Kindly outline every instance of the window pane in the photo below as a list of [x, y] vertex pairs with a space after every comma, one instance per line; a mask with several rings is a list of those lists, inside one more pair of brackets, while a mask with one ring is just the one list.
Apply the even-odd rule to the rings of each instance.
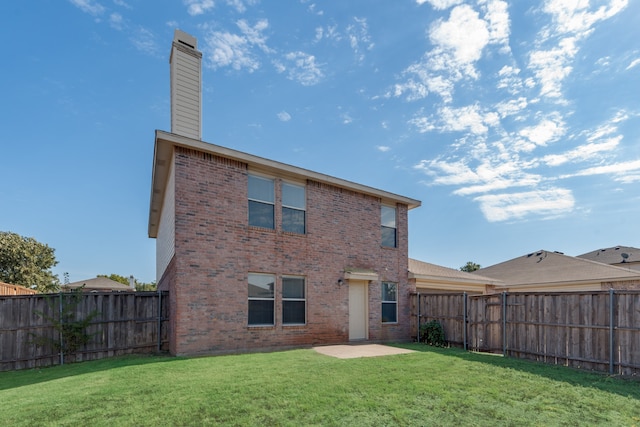
[[249, 300], [248, 325], [274, 325], [274, 300]]
[[283, 324], [305, 324], [305, 301], [283, 301]]
[[397, 291], [396, 293], [397, 285], [394, 283], [382, 283], [382, 301], [397, 301]]
[[248, 180], [248, 195], [249, 199], [252, 199], [270, 203], [274, 203], [274, 181], [270, 179], [249, 175]]
[[249, 200], [249, 225], [259, 227], [274, 229], [274, 205]]
[[397, 303], [382, 303], [382, 323], [397, 323], [397, 309], [396, 311]]
[[282, 227], [284, 231], [302, 234], [305, 234], [305, 211], [283, 207], [282, 212]]
[[270, 275], [253, 274], [249, 274], [248, 278], [249, 286], [249, 298], [274, 298], [274, 277]]
[[385, 226], [381, 227], [382, 239], [382, 246], [395, 248], [396, 246], [396, 228], [384, 227]]
[[381, 226], [387, 227], [396, 228], [396, 210], [397, 209], [385, 206], [381, 206]]
[[291, 184], [283, 183], [282, 186], [282, 203], [284, 206], [291, 207], [304, 210], [306, 205], [305, 196], [305, 188], [301, 186]]
[[282, 279], [283, 290], [282, 288], [283, 298], [305, 299], [305, 293], [304, 278], [288, 278], [286, 277]]

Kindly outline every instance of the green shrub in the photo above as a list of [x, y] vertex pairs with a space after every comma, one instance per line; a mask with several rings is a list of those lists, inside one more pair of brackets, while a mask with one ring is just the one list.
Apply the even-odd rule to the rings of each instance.
[[420, 326], [420, 341], [432, 346], [441, 347], [446, 347], [447, 345], [445, 334], [443, 327], [440, 322], [436, 320], [432, 320], [426, 323], [425, 323]]

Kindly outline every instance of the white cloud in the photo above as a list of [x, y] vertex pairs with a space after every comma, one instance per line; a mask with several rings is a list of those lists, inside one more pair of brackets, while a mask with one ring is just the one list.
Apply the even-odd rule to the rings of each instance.
[[416, 127], [419, 133], [424, 133], [429, 132], [436, 129], [436, 126], [426, 117], [415, 117], [409, 121], [409, 125], [410, 124]]
[[349, 124], [353, 122], [353, 118], [347, 113], [345, 113], [341, 115], [342, 123], [346, 125], [347, 124]]
[[576, 46], [576, 39], [569, 37], [561, 40], [556, 48], [548, 50], [540, 50], [531, 52], [529, 59], [529, 66], [534, 72], [541, 87], [541, 95], [556, 98], [561, 98], [562, 94], [562, 83], [566, 77], [570, 74], [573, 68], [570, 64], [578, 50]]
[[89, 14], [93, 16], [98, 16], [102, 14], [105, 10], [104, 6], [98, 2], [93, 0], [69, 0], [72, 4], [79, 8], [84, 12]]
[[187, 13], [192, 16], [197, 16], [205, 13], [211, 9], [214, 8], [215, 4], [213, 0], [183, 0], [183, 2], [187, 7]]
[[421, 5], [425, 3], [429, 3], [434, 9], [438, 10], [442, 10], [447, 9], [455, 5], [461, 4], [463, 0], [416, 0], [417, 5]]
[[129, 4], [122, 0], [113, 0], [113, 3], [118, 6], [123, 7], [127, 9], [132, 9], [132, 8]]
[[502, 118], [515, 115], [525, 110], [529, 104], [525, 97], [520, 97], [517, 99], [513, 99], [499, 102], [495, 106], [496, 111], [500, 116]]
[[247, 10], [247, 6], [253, 5], [257, 3], [257, 0], [226, 0], [226, 3], [230, 6], [234, 7], [238, 13], [243, 13]]
[[283, 122], [287, 122], [291, 120], [291, 116], [288, 112], [284, 111], [282, 111], [277, 114], [278, 119]]
[[228, 66], [236, 70], [246, 69], [250, 72], [257, 70], [261, 64], [257, 54], [254, 50], [257, 48], [266, 53], [273, 53], [266, 43], [266, 37], [261, 33], [267, 29], [269, 24], [267, 20], [260, 20], [252, 27], [244, 20], [240, 20], [236, 23], [241, 33], [240, 35], [227, 32], [214, 31], [205, 35], [203, 52], [205, 53], [205, 64], [214, 69]]
[[629, 70], [639, 65], [640, 65], [640, 58], [633, 60], [625, 69], [625, 70]]
[[111, 13], [109, 17], [109, 23], [111, 27], [117, 30], [122, 30], [123, 28], [123, 24], [124, 24], [122, 15], [118, 13]]
[[593, 159], [595, 155], [604, 152], [609, 152], [615, 149], [619, 144], [622, 139], [621, 135], [617, 136], [600, 143], [589, 143], [578, 147], [562, 154], [551, 154], [543, 157], [542, 161], [549, 166], [558, 166], [570, 162], [581, 161]]
[[315, 56], [298, 51], [288, 53], [284, 56], [284, 60], [290, 65], [286, 66], [278, 62], [276, 63], [276, 67], [279, 72], [283, 72], [287, 71], [287, 77], [290, 79], [298, 82], [305, 86], [309, 86], [314, 85], [320, 82], [324, 76], [320, 65], [315, 62]]
[[482, 58], [485, 49], [491, 44], [502, 45], [501, 51], [509, 52], [508, 38], [510, 33], [508, 12], [506, 2], [499, 0], [480, 1], [485, 14], [483, 19], [478, 11], [465, 4], [453, 7], [447, 19], [438, 19], [431, 26], [428, 32], [429, 41], [435, 46], [423, 55], [422, 59], [406, 68], [402, 74], [404, 82], [396, 84], [390, 94], [397, 97], [406, 94], [407, 100], [414, 101], [424, 98], [431, 92], [439, 95], [445, 103], [452, 103], [455, 85], [463, 79], [474, 80], [479, 79], [479, 73], [474, 64]]
[[543, 10], [551, 15], [556, 25], [555, 30], [560, 33], [572, 33], [581, 36], [585, 36], [592, 31], [593, 25], [598, 22], [612, 17], [623, 10], [628, 4], [628, 0], [613, 0], [609, 2], [609, 7], [601, 6], [591, 13], [588, 9], [591, 2], [583, 0], [575, 0], [571, 1], [563, 0], [548, 0], [545, 4]]
[[543, 11], [551, 15], [553, 24], [541, 31], [541, 43], [547, 43], [558, 40], [554, 47], [546, 49], [541, 48], [530, 53], [529, 58], [529, 67], [533, 70], [541, 88], [540, 95], [562, 100], [562, 84], [565, 79], [573, 70], [571, 63], [579, 51], [578, 43], [593, 31], [593, 26], [598, 22], [612, 17], [623, 10], [628, 4], [628, 0], [612, 0], [608, 6], [600, 6], [594, 11], [589, 11], [590, 3], [584, 0], [567, 1], [563, 0], [548, 0], [543, 7]]
[[429, 32], [429, 37], [433, 43], [446, 51], [451, 52], [455, 61], [461, 64], [467, 64], [476, 61], [481, 57], [482, 51], [489, 41], [489, 32], [487, 26], [487, 22], [479, 18], [479, 14], [467, 5], [461, 5], [454, 8], [451, 13], [448, 21], [439, 20], [434, 24]]
[[566, 133], [565, 125], [559, 115], [555, 115], [555, 117], [543, 120], [535, 126], [525, 127], [518, 132], [520, 136], [523, 136], [537, 146], [545, 146], [550, 142], [558, 141], [557, 140]]
[[350, 43], [350, 45], [356, 56], [356, 60], [359, 62], [363, 61], [365, 56], [362, 50], [371, 50], [374, 46], [374, 45], [368, 32], [368, 26], [366, 18], [360, 18], [354, 17], [355, 23], [348, 26], [346, 30]]
[[443, 123], [442, 130], [447, 131], [467, 131], [476, 135], [482, 135], [487, 133], [490, 126], [496, 126], [499, 122], [497, 114], [493, 112], [483, 112], [477, 103], [469, 106], [458, 108], [445, 107], [439, 110], [440, 117]]
[[376, 146], [376, 149], [382, 152], [388, 152], [390, 149], [390, 147], [386, 146], [382, 146], [378, 145], [380, 146]]
[[567, 189], [555, 189], [505, 194], [489, 195], [478, 196], [474, 200], [480, 203], [480, 208], [487, 220], [491, 222], [505, 221], [523, 218], [528, 215], [533, 214], [548, 216], [554, 216], [570, 212], [574, 209], [575, 201], [571, 191]]
[[139, 50], [148, 54], [154, 56], [158, 55], [159, 50], [155, 35], [149, 30], [141, 27], [136, 30], [132, 35], [130, 39], [135, 47]]
[[505, 1], [497, 0], [486, 2], [485, 8], [486, 8], [485, 18], [488, 23], [487, 27], [489, 32], [489, 42], [492, 43], [503, 44], [505, 52], [510, 51], [508, 43], [510, 34], [510, 21], [508, 11], [508, 6]]
[[635, 181], [640, 175], [640, 160], [631, 160], [633, 161], [622, 162], [584, 169], [575, 173], [561, 176], [561, 178], [566, 178], [582, 176], [604, 175], [602, 174], [614, 175], [615, 180], [627, 183]]

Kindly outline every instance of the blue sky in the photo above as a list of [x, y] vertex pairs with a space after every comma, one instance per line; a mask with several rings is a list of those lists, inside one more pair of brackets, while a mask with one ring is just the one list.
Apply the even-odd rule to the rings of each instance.
[[147, 237], [154, 129], [170, 130], [168, 56], [175, 27], [196, 36], [203, 55], [203, 140], [419, 199], [424, 205], [410, 212], [410, 257], [457, 269], [469, 260], [487, 266], [542, 248], [576, 255], [612, 245], [640, 246], [640, 2], [621, 0], [600, 1], [400, 0], [301, 1], [217, 0], [151, 1], [133, 0], [3, 1], [0, 5], [0, 29], [4, 42], [1, 114], [0, 229], [30, 236], [55, 248], [59, 264], [53, 272], [69, 272], [71, 282], [111, 273], [130, 275], [147, 282], [155, 279], [155, 241]]

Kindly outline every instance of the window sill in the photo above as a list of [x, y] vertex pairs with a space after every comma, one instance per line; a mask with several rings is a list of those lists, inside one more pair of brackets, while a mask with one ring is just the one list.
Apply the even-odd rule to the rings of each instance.
[[305, 329], [307, 326], [307, 324], [284, 324], [282, 325], [283, 329]]
[[262, 330], [275, 329], [275, 325], [247, 325], [247, 329], [250, 330]]

